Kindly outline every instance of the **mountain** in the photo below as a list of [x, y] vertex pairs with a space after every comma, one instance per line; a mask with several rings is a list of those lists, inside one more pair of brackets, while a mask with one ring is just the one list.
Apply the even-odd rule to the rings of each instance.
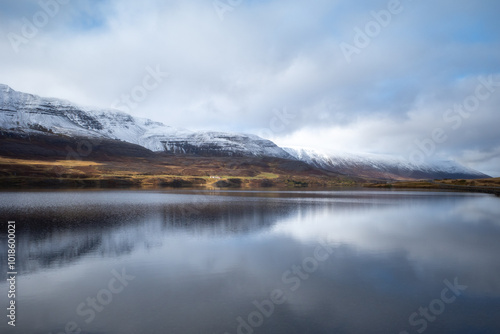
[[[46, 98], [16, 91], [6, 85], [0, 85], [0, 154], [24, 158], [43, 157], [64, 158], [72, 148], [78, 147], [89, 140], [92, 144], [93, 157], [106, 160], [115, 160], [123, 156], [132, 157], [148, 157], [154, 153], [161, 152], [178, 155], [190, 155], [212, 157], [238, 157], [286, 159], [292, 170], [303, 172], [311, 166], [326, 171], [353, 177], [385, 179], [483, 178], [488, 176], [452, 161], [436, 161], [418, 164], [405, 161], [397, 158], [378, 155], [331, 152], [326, 153], [308, 149], [283, 149], [271, 141], [249, 134], [230, 133], [207, 131], [193, 131], [173, 127], [148, 119], [134, 117], [119, 110], [92, 108], [77, 105], [68, 101], [54, 98]], [[254, 159], [253, 166], [260, 162]]]
[[0, 85], [0, 128], [14, 133], [66, 135], [72, 137], [80, 137], [110, 139], [119, 140], [138, 145], [155, 152], [181, 153], [217, 156], [261, 156], [283, 158], [292, 158], [285, 151], [272, 142], [250, 134], [226, 133], [222, 132], [202, 131], [197, 132], [168, 126], [145, 118], [137, 118], [117, 110], [92, 108], [80, 106], [64, 100], [52, 98], [43, 98], [35, 95], [18, 92], [5, 85]]
[[464, 178], [471, 179], [488, 178], [489, 176], [478, 171], [468, 168], [453, 161], [447, 160], [435, 160], [422, 163], [417, 163], [408, 161], [403, 158], [391, 156], [371, 154], [356, 154], [344, 152], [324, 152], [312, 149], [296, 148], [283, 148], [292, 156], [313, 166], [334, 172], [368, 178], [391, 179], [397, 180], [408, 179], [440, 179], [445, 178], [460, 179]]

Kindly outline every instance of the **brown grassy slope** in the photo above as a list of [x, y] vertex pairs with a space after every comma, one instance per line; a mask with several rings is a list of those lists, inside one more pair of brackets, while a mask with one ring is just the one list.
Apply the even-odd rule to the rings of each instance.
[[127, 160], [98, 162], [93, 161], [61, 160], [52, 161], [19, 159], [0, 157], [0, 187], [53, 186], [78, 186], [97, 187], [120, 186], [152, 187], [161, 186], [234, 186], [248, 187], [271, 186], [320, 186], [351, 185], [355, 182], [349, 178], [318, 170], [307, 166], [289, 166], [290, 161], [279, 159], [262, 159], [239, 157], [222, 157], [214, 158], [187, 156], [171, 156], [151, 159], [137, 158]]
[[434, 180], [437, 182], [445, 184], [454, 185], [466, 186], [487, 187], [500, 187], [500, 178], [491, 178], [487, 179], [465, 180], [464, 179], [454, 180], [447, 179], [441, 180]]
[[17, 187], [104, 187], [126, 186], [131, 187], [184, 186], [218, 186], [241, 187], [278, 186], [320, 186], [353, 185], [355, 180], [339, 174], [314, 168], [302, 162], [275, 158], [241, 157], [211, 157], [184, 155], [184, 156], [154, 153], [138, 145], [112, 140], [94, 141], [83, 138], [77, 139], [61, 136], [21, 136], [17, 134], [0, 133], [0, 188]]
[[364, 184], [365, 187], [382, 188], [386, 188], [390, 187], [395, 188], [422, 188], [437, 189], [441, 185], [459, 186], [472, 187], [500, 187], [500, 178], [490, 178], [486, 179], [478, 179], [470, 180], [462, 179], [454, 180], [450, 179], [427, 181], [429, 180], [417, 181], [410, 181], [388, 182], [384, 183], [380, 182], [374, 183], [368, 183]]
[[442, 180], [420, 181], [407, 181], [387, 183], [368, 183], [364, 184], [365, 187], [374, 188], [416, 189], [431, 189], [451, 191], [475, 192], [495, 194], [496, 196], [500, 196], [500, 178], [490, 178], [486, 179], [480, 179], [468, 180], [462, 179], [456, 180], [446, 179]]

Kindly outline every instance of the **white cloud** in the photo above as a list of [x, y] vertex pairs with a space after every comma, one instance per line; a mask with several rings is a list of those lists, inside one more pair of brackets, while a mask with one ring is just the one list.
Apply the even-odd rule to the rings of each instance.
[[[82, 1], [61, 5], [58, 12], [15, 54], [7, 37], [10, 32], [21, 33], [23, 17], [31, 19], [41, 8], [36, 1], [26, 0], [0, 4], [0, 49], [0, 81], [22, 91], [69, 99], [79, 103], [107, 107], [143, 81], [146, 66], [159, 67], [170, 76], [130, 113], [186, 128], [255, 132], [268, 128], [276, 110], [285, 109], [295, 117], [273, 137], [280, 143], [313, 146], [344, 147], [351, 150], [406, 154], [416, 140], [426, 138], [432, 129], [443, 123], [442, 114], [451, 104], [462, 101], [474, 87], [477, 76], [500, 72], [500, 31], [495, 14], [500, 5], [492, 0], [477, 2], [444, 0], [431, 8], [419, 2], [402, 1], [404, 9], [348, 64], [339, 47], [340, 42], [352, 43], [356, 27], [363, 27], [373, 18], [369, 12], [387, 9], [387, 1], [360, 1], [355, 3], [344, 1], [245, 1], [224, 15], [224, 21], [220, 20], [210, 1], [161, 1], [135, 2], [130, 0]], [[439, 153], [473, 163], [476, 168], [500, 172], [486, 152], [498, 146], [498, 135], [493, 125], [499, 122], [496, 110], [500, 90], [458, 131], [449, 132], [449, 141], [440, 145]], [[471, 151], [486, 159], [480, 162], [468, 159]]]

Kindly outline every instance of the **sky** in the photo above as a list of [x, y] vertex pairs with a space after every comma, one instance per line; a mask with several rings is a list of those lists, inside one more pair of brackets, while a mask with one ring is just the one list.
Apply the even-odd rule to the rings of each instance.
[[272, 140], [279, 145], [309, 147], [324, 150], [392, 154], [413, 161], [441, 159], [452, 159], [493, 176], [500, 176], [500, 25], [498, 21], [500, 2], [493, 0], [389, 0], [307, 0], [149, 0], [145, 1], [119, 0], [20, 0], [14, 1], [0, 0], [0, 82], [16, 90], [103, 108], [115, 108], [139, 117], [145, 117], [173, 126], [191, 129], [252, 133]]

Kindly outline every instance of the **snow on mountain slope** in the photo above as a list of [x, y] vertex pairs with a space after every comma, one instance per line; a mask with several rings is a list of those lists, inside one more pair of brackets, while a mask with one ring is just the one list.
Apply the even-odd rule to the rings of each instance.
[[113, 109], [99, 109], [79, 106], [68, 101], [52, 98], [45, 98], [30, 94], [15, 91], [8, 86], [0, 84], [0, 128], [16, 132], [40, 132], [51, 134], [62, 134], [70, 136], [91, 137], [101, 137], [120, 140], [142, 146], [153, 151], [165, 151], [175, 153], [187, 153], [221, 155], [267, 156], [271, 157], [290, 158], [289, 154], [272, 142], [253, 135], [216, 132], [198, 132], [172, 127], [147, 119], [134, 117], [128, 114]]
[[395, 157], [367, 154], [357, 154], [337, 152], [323, 152], [307, 149], [282, 149], [272, 142], [253, 135], [217, 132], [197, 132], [168, 126], [148, 119], [138, 118], [116, 110], [83, 107], [64, 100], [52, 98], [43, 98], [35, 95], [18, 92], [5, 85], [0, 84], [0, 129], [21, 133], [61, 134], [73, 137], [94, 137], [120, 140], [142, 146], [152, 151], [220, 156], [240, 156], [275, 157], [300, 160], [313, 166], [344, 174], [371, 178], [394, 179], [467, 178], [480, 178], [489, 176], [465, 167], [452, 161], [432, 161], [424, 163], [413, 163]]
[[408, 161], [402, 158], [392, 156], [371, 154], [357, 154], [342, 152], [322, 152], [314, 149], [294, 148], [284, 148], [290, 155], [311, 165], [335, 172], [366, 177], [388, 179], [423, 179], [446, 178], [487, 178], [489, 176], [482, 173], [449, 160], [435, 160], [422, 163], [417, 163]]

